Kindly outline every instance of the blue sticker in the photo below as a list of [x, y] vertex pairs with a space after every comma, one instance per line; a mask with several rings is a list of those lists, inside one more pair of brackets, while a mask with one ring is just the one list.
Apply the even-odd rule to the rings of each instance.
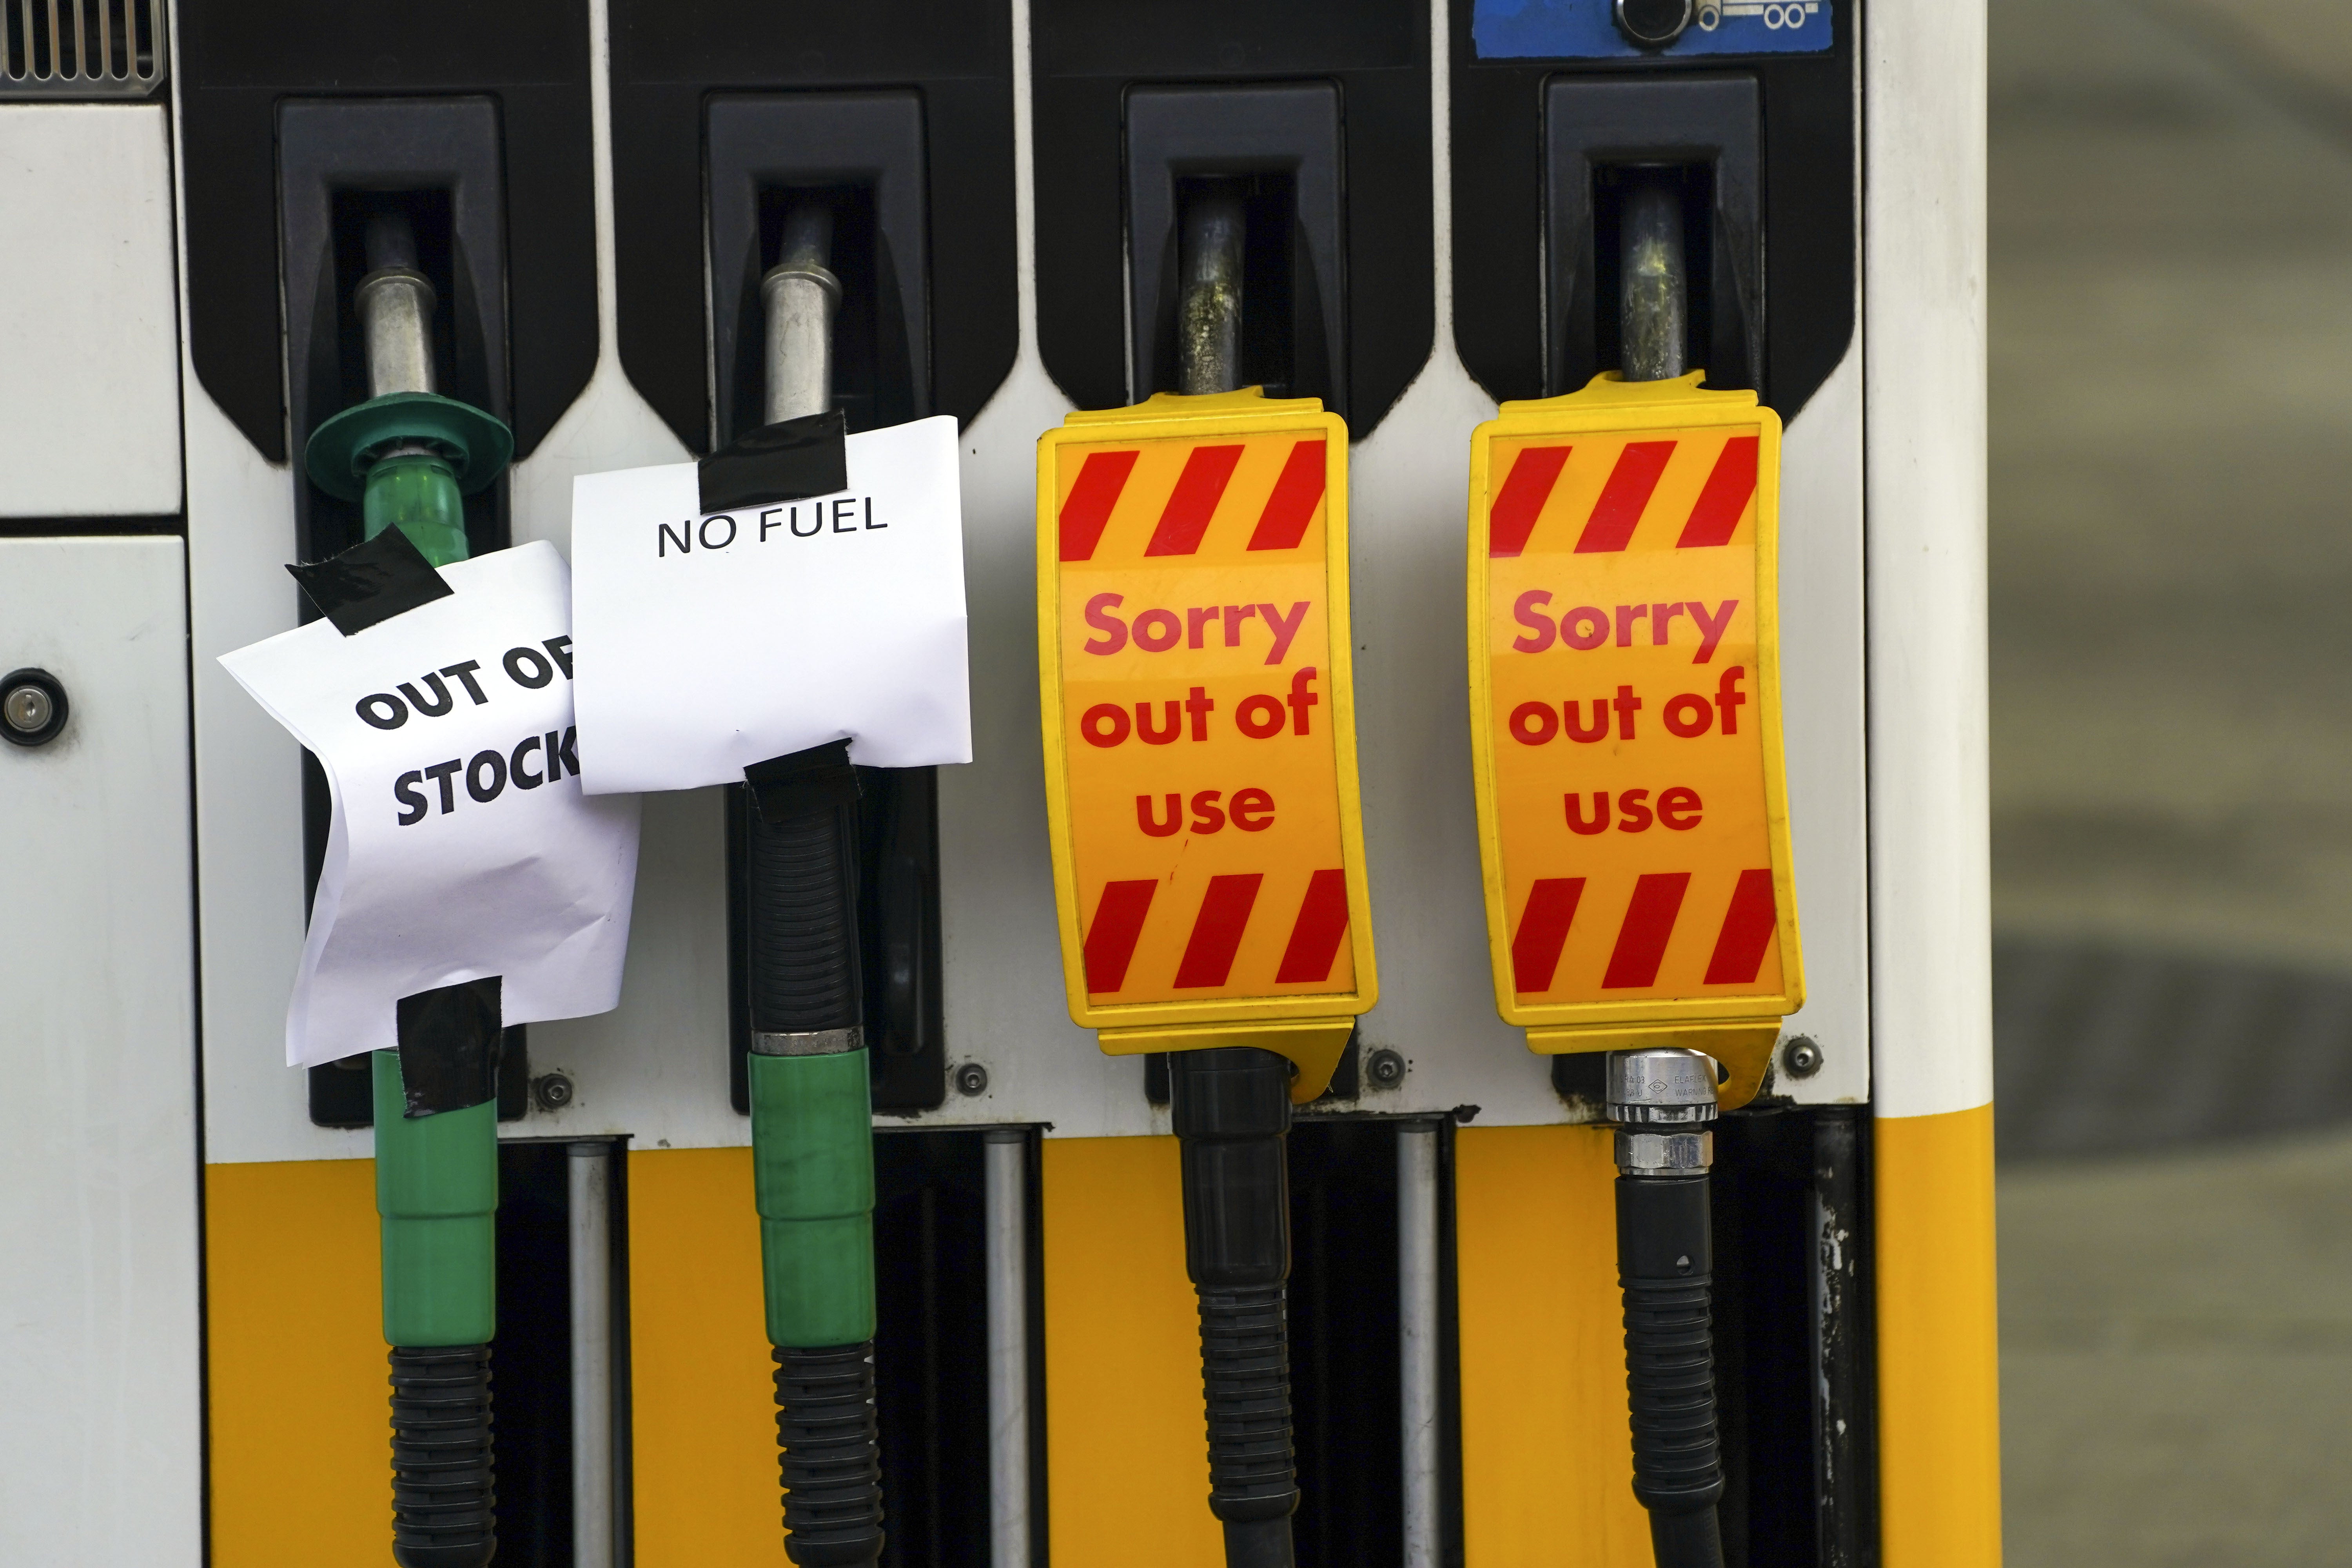
[[1670, 58], [1708, 55], [1746, 55], [1828, 51], [1832, 45], [1830, 0], [1698, 0], [1694, 23], [1675, 44], [1660, 51], [1644, 51], [1629, 43], [1612, 23], [1611, 0], [1474, 0], [1472, 34], [1478, 59]]

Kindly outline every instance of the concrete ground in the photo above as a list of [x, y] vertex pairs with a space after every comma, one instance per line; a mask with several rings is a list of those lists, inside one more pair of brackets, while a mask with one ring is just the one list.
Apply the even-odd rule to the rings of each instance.
[[[1993, 791], [1996, 930], [2009, 948], [2092, 944], [2116, 951], [2352, 976], [2352, 6], [2344, 0], [1991, 0]], [[2000, 1172], [2007, 1557], [2014, 1568], [2352, 1563], [2352, 1127], [2286, 1134], [2218, 1124], [2160, 1150], [2009, 1160]], [[2250, 1029], [2214, 1037], [2206, 1068], [2240, 1086], [2266, 1068], [2266, 1037]], [[2054, 1050], [2049, 1030], [2004, 1032], [2011, 1050]], [[2023, 1081], [2084, 1081], [2012, 1060]]]

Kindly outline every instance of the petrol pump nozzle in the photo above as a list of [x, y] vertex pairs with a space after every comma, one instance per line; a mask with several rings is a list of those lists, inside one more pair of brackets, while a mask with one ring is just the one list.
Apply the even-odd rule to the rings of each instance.
[[319, 425], [305, 449], [305, 468], [312, 482], [333, 497], [362, 502], [364, 537], [374, 538], [386, 527], [398, 526], [436, 567], [468, 555], [461, 496], [486, 489], [504, 471], [512, 453], [512, 434], [503, 423], [478, 407], [440, 395], [432, 341], [437, 294], [420, 268], [414, 230], [404, 215], [381, 212], [369, 217], [363, 242], [369, 270], [354, 287], [353, 302], [361, 321], [371, 397]]
[[[840, 742], [747, 768], [746, 915], [751, 1045], [747, 1062], [767, 1326], [774, 1360], [786, 1554], [803, 1568], [843, 1568], [875, 1562], [884, 1548], [874, 1355], [877, 1321], [872, 1221], [875, 1200], [870, 1099], [857, 921], [857, 777]], [[833, 213], [820, 198], [798, 202], [786, 216], [779, 262], [761, 280], [767, 317], [764, 412], [770, 424], [825, 412], [831, 405], [832, 326], [842, 287], [828, 268]]]
[[[494, 1074], [503, 1037], [496, 1005], [478, 985], [455, 985], [401, 1000], [397, 1049], [372, 1053], [375, 1179], [382, 1254], [383, 1329], [389, 1348], [394, 1468], [394, 1558], [405, 1568], [478, 1568], [496, 1555], [489, 1354], [496, 1330], [496, 1216], [499, 1191]], [[332, 495], [362, 501], [366, 537], [397, 526], [436, 567], [467, 558], [462, 492], [488, 486], [503, 469], [512, 448], [507, 426], [481, 410], [437, 395], [432, 326], [436, 293], [418, 266], [415, 235], [404, 215], [374, 214], [364, 233], [369, 271], [354, 288], [372, 397], [320, 425], [305, 451], [310, 479]]]
[[[1199, 1302], [1213, 1513], [1223, 1522], [1228, 1568], [1290, 1568], [1294, 1554], [1290, 1520], [1299, 1500], [1295, 1473], [1286, 1338], [1286, 1281], [1290, 1260], [1285, 1139], [1290, 1124], [1290, 1061], [1276, 1052], [1246, 1046], [1178, 1051], [1170, 1058], [1171, 1113], [1181, 1144], [1187, 1267]], [[1215, 192], [1196, 196], [1185, 205], [1180, 235], [1179, 381], [1188, 395], [1234, 391], [1239, 384], [1244, 213], [1238, 196]]]
[[[1709, 1179], [1717, 1096], [1714, 1060], [1693, 1049], [1654, 1048], [1610, 1053], [1606, 1067], [1606, 1110], [1615, 1131], [1617, 1241], [1624, 1317], [1635, 1495], [1649, 1512], [1657, 1568], [1723, 1568], [1717, 1506], [1723, 1490], [1713, 1377]], [[1668, 170], [1633, 169], [1620, 208], [1622, 374], [1626, 381], [1665, 381], [1686, 374], [1687, 284], [1680, 190]]]

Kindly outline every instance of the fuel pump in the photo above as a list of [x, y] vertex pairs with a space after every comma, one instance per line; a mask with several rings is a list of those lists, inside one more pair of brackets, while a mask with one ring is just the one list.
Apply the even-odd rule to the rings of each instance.
[[[1293, 1103], [1322, 1093], [1359, 1014], [1375, 995], [1356, 805], [1345, 603], [1345, 425], [1313, 398], [1267, 401], [1257, 387], [1240, 391], [1248, 216], [1239, 182], [1204, 180], [1185, 190], [1176, 216], [1175, 391], [1115, 413], [1075, 415], [1039, 444], [1040, 649], [1049, 798], [1070, 1013], [1113, 1053], [1168, 1052], [1172, 1126], [1180, 1141], [1186, 1268], [1198, 1299], [1212, 1508], [1235, 1568], [1286, 1568], [1293, 1560], [1290, 1518], [1299, 1498], [1294, 1472], [1285, 1299], [1290, 1258], [1285, 1141]], [[1185, 658], [1164, 670], [1150, 660], [1182, 647]], [[1248, 600], [1170, 608], [1162, 600]]]
[[[751, 1032], [748, 1074], [768, 1333], [773, 1348], [787, 1555], [808, 1567], [875, 1562], [884, 1547], [875, 1379], [874, 1152], [858, 933], [858, 781], [842, 742], [746, 769], [753, 805], [747, 821], [746, 969]], [[743, 438], [751, 446], [826, 424], [837, 442], [841, 417], [831, 412], [833, 322], [842, 287], [829, 268], [833, 213], [814, 197], [788, 211], [779, 260], [760, 280], [765, 317], [765, 426]]]
[[[489, 1352], [497, 1323], [497, 1076], [502, 1038], [495, 981], [425, 992], [399, 1003], [399, 1049], [372, 1053], [376, 1195], [381, 1222], [383, 1331], [391, 1363], [395, 1559], [407, 1568], [455, 1568], [488, 1563], [496, 1552]], [[477, 407], [437, 395], [432, 337], [436, 293], [418, 268], [415, 236], [406, 217], [391, 211], [372, 216], [364, 230], [368, 270], [355, 288], [372, 397], [320, 424], [305, 451], [310, 479], [331, 496], [362, 503], [368, 540], [396, 528], [436, 567], [467, 558], [462, 495], [489, 486], [505, 468], [513, 446], [508, 427]]]

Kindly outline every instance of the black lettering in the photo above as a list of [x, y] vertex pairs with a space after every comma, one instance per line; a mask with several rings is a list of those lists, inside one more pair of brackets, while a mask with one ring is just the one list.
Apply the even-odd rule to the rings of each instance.
[[401, 727], [408, 719], [408, 708], [400, 699], [387, 693], [378, 693], [363, 698], [356, 704], [355, 710], [362, 721], [380, 730], [390, 731]]
[[[699, 531], [699, 542], [704, 550], [724, 549], [731, 545], [735, 539], [737, 531], [737, 521], [730, 514], [717, 514], [703, 520]], [[709, 530], [716, 522], [725, 522], [727, 529], [725, 538], [715, 545], [709, 537]]]
[[404, 808], [398, 817], [397, 826], [408, 826], [419, 821], [427, 814], [428, 802], [416, 787], [425, 776], [421, 772], [412, 771], [401, 775], [394, 783], [394, 791], [396, 802]]
[[486, 705], [487, 698], [472, 673], [481, 668], [478, 661], [468, 660], [442, 668], [439, 673], [451, 677], [462, 682], [474, 705]]
[[413, 683], [402, 682], [399, 689], [414, 710], [429, 717], [438, 717], [450, 712], [454, 700], [438, 674], [428, 674], [423, 678], [425, 684], [432, 689], [437, 700], [437, 705], [427, 703]]
[[547, 760], [546, 782], [555, 782], [563, 776], [562, 765], [562, 752], [559, 745], [560, 732], [551, 731], [543, 736], [543, 754]]
[[865, 515], [865, 527], [869, 530], [887, 527], [887, 523], [877, 523], [873, 519], [873, 499], [869, 496], [864, 499]]
[[537, 689], [549, 684], [554, 677], [553, 666], [538, 650], [528, 647], [518, 647], [508, 651], [503, 657], [503, 666], [511, 679], [526, 689]]
[[525, 772], [524, 760], [527, 755], [541, 747], [541, 737], [535, 735], [526, 737], [515, 746], [509, 760], [509, 774], [517, 788], [523, 790], [535, 789], [546, 781], [542, 775]]
[[565, 678], [570, 680], [573, 675], [572, 658], [571, 652], [572, 637], [568, 635], [542, 640], [541, 646], [546, 648], [558, 663]]
[[423, 770], [423, 776], [435, 780], [439, 785], [441, 813], [446, 815], [454, 811], [454, 776], [463, 765], [457, 759], [452, 759]]
[[824, 530], [823, 508], [821, 504], [813, 508], [812, 528], [804, 533], [798, 526], [798, 507], [794, 504], [790, 510], [788, 525], [793, 535], [797, 538], [814, 537]]
[[[475, 754], [467, 765], [466, 775], [467, 792], [476, 802], [486, 804], [495, 800], [504, 790], [507, 781], [506, 758], [496, 750], [484, 750]], [[481, 776], [486, 763], [489, 771], [489, 782], [485, 785]]]
[[573, 776], [579, 776], [580, 767], [576, 753], [576, 727], [568, 727], [562, 731], [561, 742], [556, 753], [560, 758], [564, 768]]
[[856, 531], [856, 527], [845, 528], [840, 525], [845, 513], [855, 519], [856, 504], [855, 498], [845, 498], [830, 502], [832, 516], [832, 531], [838, 533], [849, 533]]
[[772, 508], [761, 511], [760, 516], [759, 542], [764, 543], [768, 533], [777, 525], [768, 521], [772, 518], [780, 515], [782, 508]]
[[690, 552], [692, 523], [689, 520], [680, 524], [676, 533], [666, 524], [657, 525], [657, 558], [665, 557], [669, 545], [674, 542], [682, 553]]

